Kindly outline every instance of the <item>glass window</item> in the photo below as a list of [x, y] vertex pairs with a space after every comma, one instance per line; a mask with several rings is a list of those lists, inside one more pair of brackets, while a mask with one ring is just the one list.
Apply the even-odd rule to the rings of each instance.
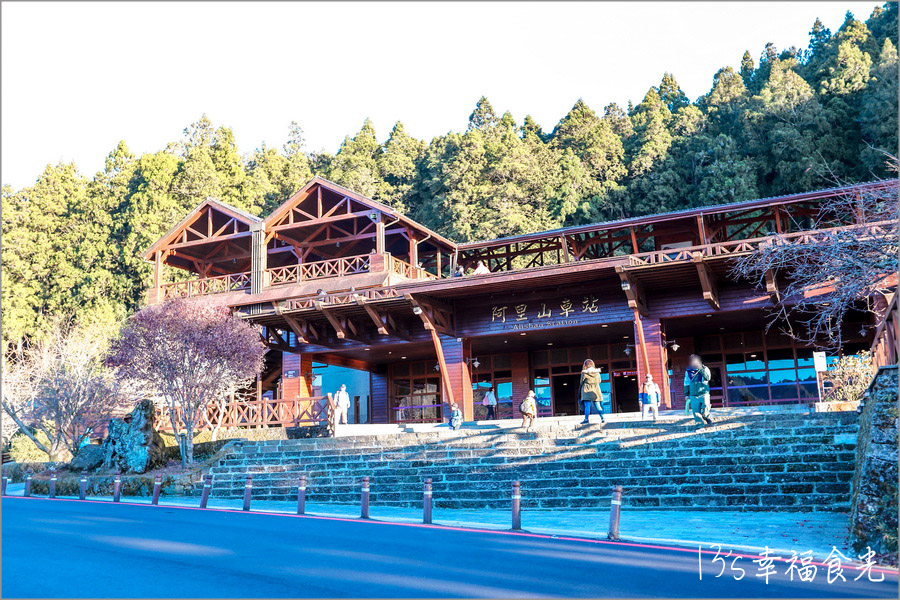
[[801, 383], [799, 386], [799, 397], [803, 399], [818, 399], [818, 387], [816, 383]]
[[798, 391], [796, 383], [773, 384], [771, 387], [771, 392], [772, 400], [787, 400], [799, 398]]
[[570, 367], [567, 365], [560, 365], [551, 367], [551, 374], [568, 374], [570, 371]]
[[502, 355], [497, 355], [493, 356], [493, 370], [502, 369], [511, 369], [511, 357], [507, 353]]
[[744, 358], [744, 354], [740, 353], [741, 354], [726, 354], [726, 369], [728, 372], [737, 371], [742, 371], [746, 370]]
[[698, 352], [717, 352], [721, 350], [721, 343], [719, 335], [713, 336], [706, 336], [699, 338], [696, 348]]
[[426, 363], [422, 362], [416, 362], [411, 365], [413, 375], [425, 375], [427, 372], [427, 367]]
[[709, 364], [720, 363], [722, 360], [722, 356], [719, 354], [706, 354], [701, 356], [701, 361], [705, 364]]
[[809, 348], [797, 348], [797, 360], [798, 366], [804, 367], [805, 366], [814, 366], [813, 353], [813, 349]]
[[592, 347], [590, 350], [590, 356], [595, 360], [604, 360], [609, 358], [608, 350], [608, 346], [602, 346]]
[[401, 364], [396, 364], [392, 366], [392, 371], [395, 376], [409, 375], [410, 371], [409, 364], [405, 363]]
[[567, 349], [555, 349], [551, 351], [551, 364], [568, 364], [569, 362]]
[[551, 406], [552, 394], [550, 386], [538, 387], [536, 386], [534, 390], [536, 395], [536, 399], [537, 403], [541, 406]]
[[532, 354], [532, 358], [534, 365], [539, 366], [547, 365], [549, 362], [549, 353], [546, 351], [537, 351]]
[[752, 404], [766, 402], [769, 400], [768, 386], [764, 385], [753, 385], [755, 386], [737, 387], [728, 387], [728, 402], [731, 404]]
[[511, 378], [512, 376], [512, 371], [510, 370], [506, 370], [502, 371], [495, 371], [493, 376], [497, 379]]
[[498, 382], [496, 394], [498, 403], [511, 403], [512, 401], [513, 390], [511, 381]]
[[745, 353], [745, 359], [746, 369], [751, 370], [766, 369], [766, 364], [763, 358], [764, 355], [762, 351], [752, 352]]
[[784, 348], [782, 349], [767, 350], [768, 368], [773, 369], [794, 368], [794, 353], [792, 348]]
[[537, 385], [538, 379], [545, 379], [544, 384], [549, 384], [549, 370], [545, 368], [534, 369], [535, 381]]
[[728, 387], [753, 386], [766, 386], [768, 383], [768, 374], [764, 371], [759, 371], [757, 372], [749, 372], [733, 374], [729, 373], [728, 376]]
[[784, 370], [773, 370], [769, 372], [770, 382], [774, 385], [789, 383], [796, 383], [797, 379], [797, 372], [793, 369], [788, 369]]
[[582, 347], [580, 348], [575, 348], [571, 349], [570, 353], [569, 358], [572, 363], [582, 363], [589, 357], [587, 348]]
[[743, 335], [739, 333], [733, 334], [726, 334], [724, 337], [724, 350], [738, 350], [744, 347], [743, 339]]

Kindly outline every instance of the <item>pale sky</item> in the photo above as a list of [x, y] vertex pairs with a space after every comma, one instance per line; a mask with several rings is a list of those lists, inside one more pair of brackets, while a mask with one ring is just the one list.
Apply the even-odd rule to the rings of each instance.
[[296, 120], [304, 128], [309, 150], [336, 151], [344, 136], [358, 131], [366, 117], [373, 119], [380, 141], [386, 138], [395, 121], [402, 120], [409, 134], [427, 140], [451, 130], [463, 130], [477, 98], [485, 94], [499, 113], [509, 109], [520, 123], [528, 113], [550, 131], [580, 96], [599, 113], [608, 102], [636, 102], [670, 70], [692, 100], [710, 89], [713, 74], [722, 66], [737, 67], [746, 48], [757, 61], [766, 42], [805, 48], [812, 23], [817, 16], [834, 32], [848, 10], [864, 20], [879, 2], [501, 3], [64, 3], [2, 3], [2, 182], [18, 188], [32, 184], [48, 163], [73, 160], [88, 177], [101, 168], [105, 157], [123, 138], [135, 154], [156, 151], [181, 138], [183, 129], [205, 112], [215, 124], [233, 128], [242, 154], [263, 144], [280, 147], [286, 139], [289, 123]]

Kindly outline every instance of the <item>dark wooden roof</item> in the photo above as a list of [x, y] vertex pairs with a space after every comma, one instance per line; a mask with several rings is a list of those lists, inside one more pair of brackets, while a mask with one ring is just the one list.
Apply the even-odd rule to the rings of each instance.
[[836, 187], [815, 191], [782, 196], [764, 198], [742, 202], [700, 207], [598, 223], [569, 227], [486, 240], [458, 244], [458, 249], [462, 251], [521, 242], [526, 242], [568, 235], [575, 235], [610, 229], [617, 229], [665, 222], [698, 216], [748, 210], [801, 202], [817, 201], [853, 192], [897, 187], [898, 179], [864, 183], [848, 186]]

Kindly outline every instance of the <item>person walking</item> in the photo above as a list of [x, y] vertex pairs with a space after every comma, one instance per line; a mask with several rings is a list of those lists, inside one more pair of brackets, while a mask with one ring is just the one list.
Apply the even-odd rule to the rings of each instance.
[[702, 364], [701, 358], [697, 354], [692, 354], [689, 359], [689, 366], [686, 370], [684, 379], [686, 403], [686, 414], [693, 414], [694, 419], [705, 426], [711, 425], [712, 421], [709, 416], [710, 410], [710, 388], [709, 383], [711, 376], [709, 368]]
[[488, 274], [492, 271], [488, 268], [483, 261], [479, 260], [473, 273], [473, 275], [479, 275]]
[[485, 393], [482, 400], [482, 405], [486, 407], [488, 420], [492, 420], [496, 419], [496, 412], [497, 400], [491, 386]]
[[661, 394], [659, 387], [653, 380], [652, 374], [647, 373], [639, 394], [639, 399], [642, 411], [642, 419], [647, 419], [648, 413], [652, 411], [654, 421], [658, 420], [658, 410]]
[[520, 411], [523, 417], [522, 427], [529, 431], [532, 430], [537, 411], [537, 406], [535, 394], [534, 390], [530, 390], [525, 398], [520, 405]]
[[348, 424], [348, 413], [350, 406], [350, 398], [345, 385], [341, 384], [339, 391], [335, 393], [336, 413], [335, 423], [338, 424], [342, 423], [344, 424]]
[[599, 414], [601, 423], [605, 423], [605, 419], [602, 407], [603, 395], [600, 388], [601, 376], [601, 370], [595, 366], [594, 360], [588, 359], [583, 362], [580, 384], [580, 402], [583, 408], [584, 414], [583, 424], [588, 424], [590, 421], [590, 416], [592, 409]]
[[450, 425], [453, 430], [457, 430], [460, 429], [463, 419], [462, 413], [457, 403], [455, 402], [451, 404]]

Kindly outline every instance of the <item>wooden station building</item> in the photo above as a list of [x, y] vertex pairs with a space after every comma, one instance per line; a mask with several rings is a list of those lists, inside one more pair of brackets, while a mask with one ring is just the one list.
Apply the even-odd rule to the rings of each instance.
[[[283, 425], [318, 419], [321, 396], [313, 384], [313, 363], [348, 367], [368, 372], [365, 420], [376, 423], [441, 421], [450, 402], [458, 402], [468, 420], [483, 416], [480, 397], [492, 385], [500, 400], [500, 416], [518, 416], [518, 404], [530, 388], [537, 392], [541, 416], [576, 413], [580, 369], [584, 359], [591, 358], [602, 368], [607, 411], [638, 411], [637, 386], [651, 372], [663, 391], [663, 407], [684, 407], [681, 381], [690, 353], [699, 353], [713, 372], [713, 406], [807, 402], [819, 396], [812, 352], [774, 328], [766, 329], [772, 307], [782, 301], [776, 277], [762, 291], [729, 275], [733, 259], [775, 239], [782, 243], [810, 243], [823, 233], [811, 226], [824, 201], [875, 186], [897, 186], [897, 180], [667, 213], [470, 243], [455, 243], [384, 205], [317, 176], [264, 219], [209, 198], [145, 252], [156, 267], [149, 303], [175, 298], [214, 295], [257, 326], [271, 350], [267, 369], [257, 382], [257, 402], [268, 407], [261, 418], [241, 417], [237, 421]], [[859, 324], [844, 329], [859, 332], [843, 351], [850, 354], [872, 344], [873, 316], [860, 312]], [[459, 264], [470, 269], [483, 260], [491, 273], [451, 277]], [[853, 222], [851, 217], [827, 227], [864, 227], [879, 235], [884, 224]]]

